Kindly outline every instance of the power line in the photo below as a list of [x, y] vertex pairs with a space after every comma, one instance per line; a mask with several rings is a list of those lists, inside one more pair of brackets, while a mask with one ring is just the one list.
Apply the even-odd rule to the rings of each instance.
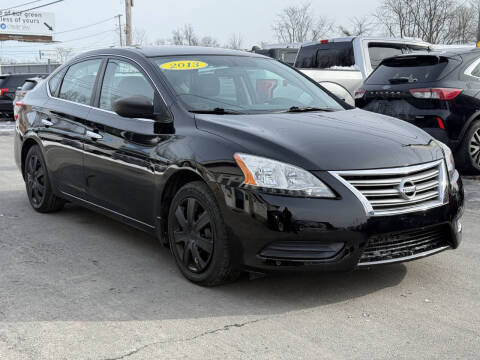
[[10, 10], [12, 9], [21, 7], [35, 3], [37, 3], [45, 0], [34, 0], [36, 1], [32, 1], [25, 3], [13, 6], [5, 9], [1, 9], [0, 11], [5, 11]]
[[94, 23], [83, 26], [76, 28], [71, 29], [59, 32], [55, 32], [52, 34], [56, 35], [71, 32], [75, 31], [80, 30], [101, 24], [115, 19], [115, 17], [110, 17], [110, 18]]
[[31, 8], [16, 12], [13, 13], [16, 15], [29, 11], [45, 7], [51, 5], [61, 2], [65, 1], [63, 0], [58, 0], [45, 4], [41, 5]]

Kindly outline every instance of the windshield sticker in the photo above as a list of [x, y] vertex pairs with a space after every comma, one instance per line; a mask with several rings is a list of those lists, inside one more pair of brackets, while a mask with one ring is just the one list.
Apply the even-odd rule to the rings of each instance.
[[171, 70], [188, 70], [199, 69], [207, 67], [208, 65], [207, 63], [199, 61], [185, 60], [181, 60], [183, 61], [176, 61], [170, 62], [163, 64], [160, 66], [162, 69]]

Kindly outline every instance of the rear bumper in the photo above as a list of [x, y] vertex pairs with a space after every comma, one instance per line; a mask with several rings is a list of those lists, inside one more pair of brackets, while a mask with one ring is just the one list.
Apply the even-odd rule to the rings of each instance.
[[[271, 271], [313, 270], [318, 271], [348, 271], [358, 267], [408, 261], [434, 254], [450, 248], [455, 249], [460, 245], [462, 235], [459, 223], [463, 210], [463, 187], [460, 179], [456, 179], [448, 188], [448, 204], [424, 211], [391, 216], [369, 217], [358, 199], [347, 189], [340, 186], [334, 188], [341, 196], [341, 200], [319, 199], [310, 199], [264, 194], [239, 188], [222, 185], [218, 187], [216, 193], [220, 203], [230, 238], [234, 240], [233, 254], [237, 261], [247, 269], [266, 272]], [[409, 232], [427, 232], [433, 229], [437, 230], [440, 237], [428, 246], [421, 244], [413, 250], [405, 249], [401, 257], [391, 258], [385, 257], [381, 260], [368, 261], [361, 257], [368, 249], [372, 239], [382, 236], [389, 239], [404, 235]]]

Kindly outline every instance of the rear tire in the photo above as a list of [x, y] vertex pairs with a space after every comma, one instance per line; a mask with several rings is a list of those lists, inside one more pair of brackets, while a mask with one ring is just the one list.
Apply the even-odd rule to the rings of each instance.
[[52, 190], [45, 161], [38, 145], [34, 145], [29, 150], [26, 157], [24, 170], [25, 174], [26, 190], [30, 203], [34, 210], [41, 213], [46, 213], [58, 211], [63, 208], [65, 201], [55, 195]]
[[175, 196], [170, 206], [168, 220], [168, 236], [171, 250], [178, 266], [183, 275], [192, 282], [204, 286], [214, 286], [236, 280], [240, 274], [238, 267], [234, 265], [232, 258], [232, 248], [228, 238], [226, 228], [220, 210], [212, 193], [206, 184], [200, 181], [196, 181], [187, 184], [180, 189]]
[[462, 142], [458, 150], [457, 157], [457, 162], [460, 169], [464, 172], [470, 174], [480, 174], [480, 120], [476, 120], [470, 127], [466, 133]]

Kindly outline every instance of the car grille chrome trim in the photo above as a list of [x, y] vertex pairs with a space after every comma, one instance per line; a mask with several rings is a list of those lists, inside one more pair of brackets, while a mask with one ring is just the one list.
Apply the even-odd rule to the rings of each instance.
[[446, 204], [448, 200], [446, 196], [447, 184], [447, 175], [444, 160], [439, 160], [429, 163], [399, 168], [395, 168], [349, 171], [330, 171], [330, 173], [354, 193], [363, 205], [368, 216], [385, 216], [401, 214], [411, 212], [423, 211]]

